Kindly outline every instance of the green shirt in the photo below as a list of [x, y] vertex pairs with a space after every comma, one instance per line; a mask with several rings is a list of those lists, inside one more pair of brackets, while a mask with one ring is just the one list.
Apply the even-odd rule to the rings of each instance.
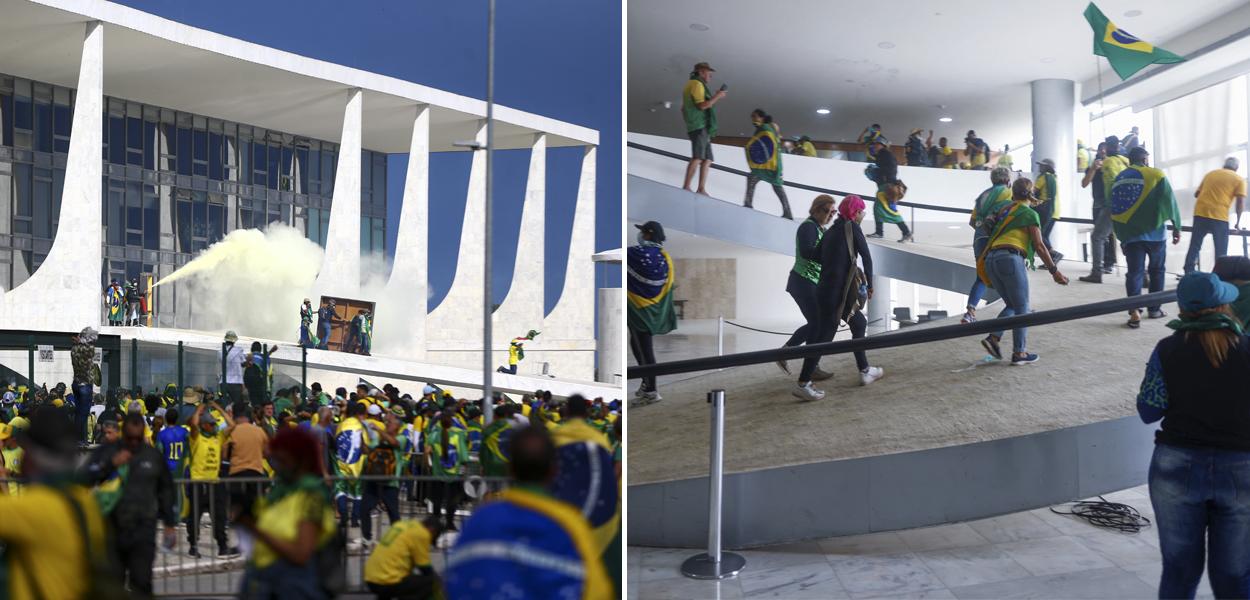
[[[427, 435], [427, 445], [431, 456], [432, 472], [433, 476], [446, 479], [459, 477], [463, 466], [468, 457], [467, 439], [465, 430], [453, 426], [445, 429], [439, 424], [430, 429]], [[443, 435], [449, 435], [447, 454], [443, 453], [442, 440]]]

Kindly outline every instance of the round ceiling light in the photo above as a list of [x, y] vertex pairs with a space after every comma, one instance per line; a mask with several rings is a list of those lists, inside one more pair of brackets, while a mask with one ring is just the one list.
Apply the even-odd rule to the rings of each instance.
[[831, 110], [827, 108], [818, 108], [820, 109], [816, 109], [816, 113], [822, 115], [826, 115], [830, 114]]
[[689, 26], [691, 30], [701, 32], [707, 31], [711, 28], [705, 24], [697, 23], [693, 23]]
[[1142, 10], [1132, 9], [1134, 10], [1129, 10], [1122, 14], [1126, 17], [1131, 18], [1139, 16], [1142, 14]]
[[895, 44], [887, 41], [885, 42], [880, 42], [877, 46], [882, 49], [891, 49], [895, 47]]
[[940, 117], [939, 120], [940, 122], [947, 123], [951, 122], [954, 120], [950, 117]]

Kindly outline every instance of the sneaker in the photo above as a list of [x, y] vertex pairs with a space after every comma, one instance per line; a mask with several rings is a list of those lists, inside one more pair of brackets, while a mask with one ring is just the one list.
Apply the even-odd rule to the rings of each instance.
[[641, 398], [645, 395], [646, 391], [643, 387], [639, 387], [636, 391], [634, 395], [637, 398]]
[[1021, 354], [1013, 354], [1011, 361], [1011, 366], [1021, 366], [1031, 364], [1037, 362], [1039, 358], [1037, 354], [1027, 353]]
[[1157, 310], [1155, 311], [1148, 311], [1147, 317], [1151, 319], [1156, 319], [1163, 318], [1168, 316], [1166, 312], [1162, 310]]
[[821, 369], [818, 366], [814, 371], [812, 375], [812, 381], [822, 381], [827, 380], [835, 376], [830, 372], [826, 372]]
[[1102, 283], [1102, 273], [1091, 273], [1090, 275], [1082, 276], [1078, 278], [1081, 282], [1094, 283], [1098, 284]]
[[811, 382], [804, 384], [798, 384], [791, 394], [805, 402], [813, 401], [822, 399], [825, 395], [825, 392], [818, 390], [812, 386]]
[[644, 396], [648, 404], [656, 403], [662, 400], [662, 398], [657, 390], [652, 390], [645, 393]]
[[239, 547], [235, 546], [229, 547], [219, 547], [218, 556], [221, 557], [228, 557], [237, 556], [241, 554]]
[[880, 368], [871, 366], [860, 372], [861, 378], [861, 385], [866, 386], [880, 379], [884, 376], [884, 371]]
[[1062, 260], [1064, 255], [1060, 252], [1056, 251], [1049, 251], [1053, 261], [1057, 262]]
[[899, 243], [914, 242], [914, 235], [910, 233], [903, 236], [903, 237], [898, 240]]
[[999, 344], [999, 340], [993, 335], [989, 335], [981, 341], [981, 344], [986, 351], [997, 360], [1001, 360], [1003, 358]]
[[1102, 273], [1105, 274], [1113, 274], [1114, 270], [1113, 266], [1104, 266], [1102, 269]]
[[188, 556], [195, 558], [201, 558], [201, 554], [196, 546], [192, 546], [188, 552]]
[[869, 234], [865, 236], [866, 238], [875, 239], [881, 239], [885, 236], [884, 235], [880, 233], [872, 233], [874, 234]]
[[976, 317], [974, 312], [970, 311], [966, 311], [961, 319], [960, 324], [968, 324], [976, 322]]
[[791, 373], [786, 360], [780, 360], [775, 363], [782, 372], [788, 375], [792, 374]]

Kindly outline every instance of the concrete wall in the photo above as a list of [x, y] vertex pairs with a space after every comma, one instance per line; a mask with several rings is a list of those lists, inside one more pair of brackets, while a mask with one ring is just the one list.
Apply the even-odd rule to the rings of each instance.
[[624, 296], [620, 288], [602, 288], [598, 291], [598, 336], [596, 342], [596, 381], [612, 384], [619, 384], [623, 382], [624, 374], [624, 347], [626, 343], [623, 333], [624, 329]]
[[720, 316], [727, 318], [735, 318], [737, 314], [738, 270], [737, 260], [733, 258], [674, 258], [674, 269], [680, 276], [674, 288], [674, 300], [685, 300], [683, 315], [684, 319], [714, 319]]

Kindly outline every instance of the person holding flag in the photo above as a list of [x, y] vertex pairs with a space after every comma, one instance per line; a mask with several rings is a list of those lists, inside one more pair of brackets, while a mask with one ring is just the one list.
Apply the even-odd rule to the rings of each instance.
[[1115, 25], [1091, 2], [1083, 12], [1094, 33], [1093, 54], [1105, 57], [1112, 68], [1122, 80], [1127, 79], [1146, 66], [1157, 63], [1165, 64], [1183, 62], [1184, 58], [1142, 40]]
[[[975, 260], [984, 252], [991, 231], [984, 226], [987, 217], [1001, 209], [1011, 202], [1011, 173], [1007, 168], [997, 167], [990, 172], [992, 187], [984, 191], [975, 200], [969, 223], [974, 229], [973, 251]], [[961, 320], [963, 324], [976, 322], [976, 310], [986, 290], [986, 285], [978, 275], [969, 291], [965, 314]]]
[[620, 529], [621, 513], [620, 491], [616, 479], [605, 474], [613, 472], [613, 450], [607, 436], [590, 424], [590, 402], [584, 397], [576, 394], [568, 398], [565, 408], [565, 419], [551, 433], [556, 449], [559, 467], [551, 488], [553, 496], [579, 509], [590, 526], [596, 552], [605, 559], [605, 567], [619, 588], [619, 546], [613, 548], [613, 541]]
[[[672, 294], [675, 278], [672, 260], [662, 247], [666, 238], [662, 225], [655, 221], [649, 221], [641, 225], [636, 225], [638, 245], [629, 248], [627, 252], [628, 279], [627, 284], [627, 322], [631, 350], [638, 366], [656, 363], [653, 346], [653, 336], [669, 333], [678, 327]], [[643, 405], [661, 401], [654, 377], [644, 377], [636, 395], [639, 399], [638, 404]]]
[[[363, 471], [367, 432], [362, 422], [365, 416], [367, 409], [364, 403], [357, 401], [349, 404], [346, 417], [338, 425], [335, 436], [335, 470], [340, 479], [335, 482], [335, 500], [338, 513], [340, 530], [346, 532], [349, 516], [353, 522], [360, 519], [360, 505], [362, 497], [361, 483], [359, 478]], [[352, 512], [348, 511], [349, 499], [352, 504]]]
[[[1130, 150], [1128, 158], [1130, 165], [1117, 175], [1109, 196], [1113, 230], [1121, 242], [1127, 263], [1126, 290], [1128, 296], [1140, 296], [1145, 276], [1149, 276], [1148, 288], [1151, 293], [1162, 291], [1164, 286], [1166, 253], [1166, 223], [1172, 223], [1172, 244], [1179, 244], [1181, 237], [1180, 212], [1170, 183], [1162, 171], [1147, 165], [1149, 153], [1144, 147], [1139, 146]], [[1129, 313], [1128, 328], [1140, 328], [1140, 309], [1131, 309]], [[1158, 303], [1148, 307], [1147, 316], [1152, 319], [1167, 316]]]
[[745, 153], [750, 172], [747, 177], [747, 183], [743, 207], [753, 208], [753, 198], [755, 187], [762, 180], [772, 186], [781, 204], [783, 212], [782, 217], [789, 220], [793, 218], [783, 185], [779, 127], [773, 122], [773, 118], [763, 110], [757, 108], [751, 112], [750, 117], [756, 130], [745, 146]]
[[874, 162], [865, 172], [878, 186], [873, 209], [875, 231], [867, 238], [884, 238], [884, 224], [889, 223], [898, 225], [902, 234], [901, 242], [913, 241], [913, 237], [902, 215], [898, 212], [897, 201], [902, 198], [906, 191], [906, 185], [897, 177], [898, 165], [897, 159], [888, 147], [888, 140], [881, 136], [877, 136], [869, 143], [870, 155]]
[[520, 361], [524, 360], [524, 354], [523, 343], [527, 341], [532, 341], [540, 332], [532, 329], [524, 336], [520, 336], [512, 339], [509, 345], [508, 354], [508, 367], [499, 367], [496, 372], [511, 374], [515, 375]]

